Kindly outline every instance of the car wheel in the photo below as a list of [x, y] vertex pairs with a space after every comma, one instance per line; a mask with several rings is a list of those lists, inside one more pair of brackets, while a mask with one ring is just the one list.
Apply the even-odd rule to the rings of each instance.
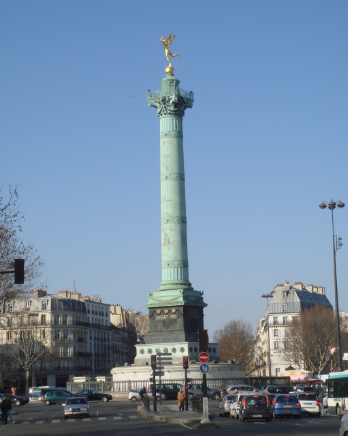
[[108, 401], [107, 397], [103, 396], [102, 399], [103, 402], [107, 402]]
[[50, 405], [50, 401], [48, 400], [46, 400], [45, 403], [47, 406]]
[[138, 401], [137, 400], [137, 399], [134, 395], [132, 398], [131, 396], [131, 401], [134, 402]]
[[87, 412], [86, 417], [89, 418], [89, 413], [88, 414]]
[[302, 415], [300, 415], [296, 418], [299, 419], [303, 418], [302, 417]]
[[19, 406], [21, 404], [20, 401], [21, 400], [16, 400], [15, 403], [16, 406]]
[[230, 419], [234, 418], [233, 417], [230, 411]]
[[65, 414], [64, 419], [68, 419], [68, 415], [67, 417]]
[[220, 395], [218, 393], [214, 393], [213, 395], [212, 393], [212, 400], [219, 400], [220, 399]]
[[242, 415], [240, 415], [240, 420], [241, 422], [245, 422], [245, 417], [244, 419]]
[[221, 417], [222, 416], [220, 410], [219, 410], [218, 414], [219, 412], [219, 417]]

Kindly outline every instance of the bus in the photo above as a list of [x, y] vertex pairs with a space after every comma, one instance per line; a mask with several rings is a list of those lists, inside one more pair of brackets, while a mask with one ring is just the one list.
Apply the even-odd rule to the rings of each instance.
[[331, 415], [336, 415], [340, 417], [345, 414], [348, 414], [348, 370], [340, 372], [334, 372], [330, 373], [327, 380], [328, 392], [328, 413]]

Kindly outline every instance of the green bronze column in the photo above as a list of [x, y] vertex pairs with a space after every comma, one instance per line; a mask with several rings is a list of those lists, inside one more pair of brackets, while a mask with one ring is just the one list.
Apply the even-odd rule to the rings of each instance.
[[185, 341], [198, 341], [198, 329], [203, 328], [203, 309], [206, 305], [203, 300], [203, 292], [195, 291], [189, 280], [189, 269], [187, 243], [187, 221], [186, 214], [185, 181], [182, 120], [186, 109], [193, 106], [193, 92], [185, 92], [178, 87], [180, 82], [174, 75], [174, 71], [171, 65], [166, 70], [166, 76], [161, 82], [161, 91], [147, 91], [147, 99], [150, 107], [155, 107], [160, 121], [161, 203], [161, 234], [162, 256], [162, 281], [158, 290], [150, 293], [148, 304], [150, 320], [150, 331], [146, 338], [146, 343]]

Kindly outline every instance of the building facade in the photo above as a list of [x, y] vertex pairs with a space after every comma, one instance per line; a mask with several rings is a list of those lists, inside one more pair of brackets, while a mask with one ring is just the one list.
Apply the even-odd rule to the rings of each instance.
[[[1, 316], [0, 345], [3, 353], [10, 350], [9, 346], [15, 346], [18, 352], [22, 353], [20, 339], [25, 334], [30, 335], [34, 339], [36, 334], [36, 343], [37, 353], [44, 347], [46, 351], [37, 360], [30, 371], [32, 385], [42, 385], [63, 386], [75, 376], [99, 374], [110, 374], [110, 369], [117, 365], [122, 365], [128, 361], [128, 333], [126, 328], [113, 325], [110, 321], [110, 305], [103, 303], [99, 297], [88, 297], [76, 292], [60, 291], [56, 294], [50, 294], [40, 289], [32, 292], [28, 295], [7, 303]], [[22, 365], [13, 359], [11, 365], [11, 374], [17, 376], [20, 380], [24, 377]]]
[[271, 297], [266, 312], [265, 316], [261, 318], [256, 327], [256, 364], [255, 375], [262, 376], [274, 376], [286, 374], [286, 368], [292, 367], [295, 371], [302, 371], [306, 370], [297, 366], [294, 361], [290, 361], [284, 357], [284, 349], [286, 345], [285, 338], [285, 333], [287, 326], [295, 316], [298, 316], [301, 310], [307, 309], [319, 304], [333, 309], [325, 294], [325, 288], [311, 285], [304, 286], [300, 281], [291, 286], [288, 281], [285, 284], [278, 284], [271, 293]]

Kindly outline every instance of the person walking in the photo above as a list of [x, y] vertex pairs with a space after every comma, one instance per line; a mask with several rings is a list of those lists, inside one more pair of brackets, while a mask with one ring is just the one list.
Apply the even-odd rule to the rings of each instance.
[[146, 396], [146, 389], [144, 386], [141, 390], [140, 388], [139, 394], [141, 398], [142, 404], [143, 402], [143, 398], [145, 394]]
[[3, 397], [1, 404], [2, 418], [2, 424], [5, 425], [7, 424], [7, 397]]
[[11, 412], [12, 406], [11, 397], [8, 397], [7, 400], [7, 416], [8, 414], [7, 418], [10, 419], [10, 420], [12, 424], [16, 422], [13, 419], [12, 414], [12, 410]]
[[184, 411], [184, 401], [186, 396], [185, 393], [181, 387], [180, 390], [178, 393], [177, 397], [178, 401], [179, 411]]

